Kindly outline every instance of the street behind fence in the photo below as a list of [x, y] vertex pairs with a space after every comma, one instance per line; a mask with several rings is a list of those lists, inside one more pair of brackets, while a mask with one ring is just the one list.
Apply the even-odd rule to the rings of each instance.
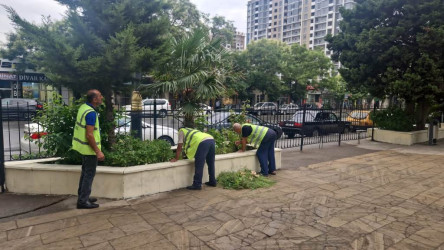
[[[371, 128], [373, 124], [369, 118], [371, 110], [361, 108], [349, 109], [315, 109], [306, 107], [282, 110], [258, 110], [253, 108], [243, 109], [233, 109], [223, 108], [214, 110], [211, 106], [201, 104], [201, 109], [195, 112], [195, 124], [202, 130], [215, 129], [232, 129], [234, 116], [238, 114], [245, 114], [245, 119], [248, 123], [265, 126], [276, 131], [278, 136], [275, 147], [282, 148], [298, 148], [302, 150], [304, 145], [319, 144], [330, 142], [338, 142], [339, 146], [341, 141], [362, 139], [367, 137], [366, 128]], [[40, 117], [45, 116], [45, 112], [51, 112], [50, 104], [37, 111], [33, 105], [28, 104], [14, 109], [8, 106], [4, 107], [8, 112], [2, 112], [3, 126], [3, 140], [5, 160], [20, 160], [44, 157], [46, 128], [38, 123]], [[144, 103], [142, 111], [133, 112], [130, 105], [115, 106], [115, 109], [120, 111], [115, 120], [115, 134], [131, 134], [131, 118], [140, 117], [142, 122], [141, 127], [141, 139], [146, 140], [160, 139], [168, 142], [173, 146], [177, 144], [178, 135], [177, 130], [183, 126], [184, 116], [177, 103], [170, 103], [164, 99]]]

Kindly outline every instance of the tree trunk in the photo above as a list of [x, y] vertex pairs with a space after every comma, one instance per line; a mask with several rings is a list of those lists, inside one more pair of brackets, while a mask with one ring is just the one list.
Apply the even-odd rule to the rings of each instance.
[[416, 120], [417, 130], [421, 130], [425, 129], [425, 124], [427, 121], [428, 116], [430, 109], [430, 104], [424, 101], [420, 101], [418, 104], [418, 110]]
[[[112, 98], [113, 92], [110, 90], [106, 91], [105, 91], [104, 95], [105, 99], [105, 107], [106, 121], [111, 123], [114, 124], [114, 114]], [[116, 141], [115, 131], [115, 127], [114, 125], [110, 127], [108, 131], [104, 131], [104, 133], [107, 133], [108, 137], [108, 144], [110, 148], [114, 145]]]
[[195, 126], [194, 120], [194, 116], [192, 115], [185, 114], [184, 123], [183, 122], [184, 127], [190, 128], [194, 128]]

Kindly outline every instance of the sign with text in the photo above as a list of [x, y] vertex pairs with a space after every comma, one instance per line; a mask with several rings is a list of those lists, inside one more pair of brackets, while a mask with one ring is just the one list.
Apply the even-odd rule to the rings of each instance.
[[17, 74], [9, 73], [1, 73], [0, 71], [0, 80], [14, 81], [23, 82], [34, 82], [38, 83], [47, 81], [47, 79], [45, 75], [44, 74], [34, 73]]

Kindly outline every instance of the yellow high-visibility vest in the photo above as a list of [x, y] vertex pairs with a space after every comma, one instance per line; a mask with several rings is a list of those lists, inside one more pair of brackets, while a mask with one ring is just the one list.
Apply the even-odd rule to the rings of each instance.
[[[85, 118], [88, 113], [93, 112], [97, 112], [93, 108], [86, 104], [81, 105], [77, 114], [72, 143], [72, 148], [78, 152], [83, 155], [96, 155], [96, 154], [89, 144], [86, 138], [86, 120]], [[94, 138], [99, 149], [101, 150], [101, 140], [98, 115], [97, 113], [96, 118], [95, 127], [93, 132]]]
[[208, 138], [213, 138], [212, 136], [206, 133], [204, 133], [198, 130], [187, 128], [183, 128], [178, 131], [182, 131], [184, 134], [183, 146], [183, 150], [186, 155], [188, 159], [193, 159], [195, 156], [197, 149], [201, 141]]
[[269, 128], [264, 126], [260, 126], [251, 124], [246, 123], [248, 124], [243, 124], [242, 127], [247, 126], [251, 126], [252, 128], [252, 133], [247, 137], [248, 141], [248, 143], [254, 147], [254, 148], [258, 148], [259, 147]]

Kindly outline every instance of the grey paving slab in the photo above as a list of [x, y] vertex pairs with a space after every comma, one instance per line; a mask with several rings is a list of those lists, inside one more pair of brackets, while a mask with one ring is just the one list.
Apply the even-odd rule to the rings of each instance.
[[399, 147], [392, 147], [377, 151], [372, 141], [358, 145], [345, 144], [342, 150], [356, 150], [354, 156], [324, 158], [311, 160], [306, 164], [287, 165], [287, 162], [297, 162], [300, 157], [306, 157], [308, 153], [284, 150], [284, 168], [275, 176], [269, 177], [277, 181], [276, 186], [266, 189], [235, 191], [204, 187], [201, 191], [180, 190], [131, 200], [107, 203], [97, 210], [71, 210], [22, 219], [12, 219], [0, 223], [0, 249], [21, 249], [25, 248], [42, 249], [201, 249], [441, 249], [444, 245], [444, 155], [433, 147], [434, 155], [423, 145], [414, 146], [418, 149]]

